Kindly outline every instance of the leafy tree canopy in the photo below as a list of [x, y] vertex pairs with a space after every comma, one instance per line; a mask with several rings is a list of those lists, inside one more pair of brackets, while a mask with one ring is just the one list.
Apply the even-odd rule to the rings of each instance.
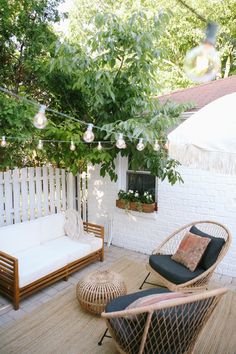
[[[153, 0], [129, 0], [125, 1], [119, 0], [115, 1], [109, 0], [96, 1], [86, 0], [74, 0], [74, 7], [69, 17], [71, 24], [70, 39], [75, 40], [86, 37], [88, 28], [92, 28], [91, 19], [99, 10], [118, 14], [122, 17], [139, 10], [147, 10], [151, 13], [156, 14], [164, 12], [169, 14], [169, 19], [165, 25], [165, 30], [159, 41], [159, 46], [162, 50], [159, 59], [156, 73], [159, 85], [157, 89], [156, 93], [171, 91], [180, 88], [189, 87], [195, 84], [188, 80], [183, 70], [183, 63], [186, 52], [200, 43], [204, 37], [204, 33], [207, 21], [216, 22], [219, 26], [216, 45], [221, 55], [222, 67], [221, 76], [224, 77], [235, 74], [236, 70], [236, 4], [235, 0], [227, 0], [221, 1], [211, 0], [207, 1], [203, 0], [159, 0], [158, 2]], [[185, 4], [195, 10], [195, 14], [182, 4]], [[206, 21], [206, 23], [198, 18], [198, 12]]]
[[[197, 45], [202, 40], [205, 24], [184, 7], [176, 0], [176, 7], [171, 0], [155, 2], [150, 0], [142, 1], [89, 1], [75, 0], [80, 14], [75, 11], [71, 23], [71, 37], [63, 41], [54, 34], [52, 25], [59, 20], [57, 9], [60, 0], [40, 0], [9, 1], [1, 0], [0, 44], [0, 74], [2, 85], [21, 95], [25, 95], [88, 123], [92, 123], [99, 128], [94, 130], [97, 142], [106, 140], [103, 151], [98, 151], [95, 144], [85, 144], [81, 138], [86, 127], [82, 124], [51, 113], [47, 113], [50, 122], [45, 130], [40, 131], [33, 127], [31, 120], [38, 108], [0, 94], [1, 111], [0, 126], [0, 135], [19, 137], [14, 142], [10, 142], [7, 149], [1, 148], [0, 168], [29, 165], [41, 165], [47, 163], [70, 169], [74, 173], [84, 170], [88, 162], [101, 165], [101, 175], [109, 174], [112, 179], [116, 179], [115, 168], [115, 159], [118, 153], [131, 156], [133, 168], [145, 167], [161, 179], [167, 178], [171, 184], [181, 180], [177, 167], [179, 163], [168, 158], [165, 146], [167, 133], [176, 123], [182, 111], [187, 109], [185, 105], [177, 106], [170, 103], [162, 107], [154, 97], [162, 91], [191, 85], [182, 72], [182, 60], [187, 50]], [[235, 69], [235, 25], [235, 5], [233, 0], [225, 0], [224, 6], [219, 1], [214, 1], [214, 12], [210, 7], [213, 1], [194, 0], [187, 2], [195, 8], [199, 8], [206, 18], [218, 22], [220, 26], [218, 44], [222, 54], [222, 75], [231, 75]], [[73, 140], [76, 144], [76, 151], [70, 151], [67, 143], [47, 142], [43, 151], [38, 151], [36, 145], [39, 138], [53, 140]], [[120, 151], [114, 145], [119, 132], [124, 133], [127, 148]], [[146, 145], [145, 149], [140, 152], [135, 149], [139, 138], [143, 138]], [[156, 138], [161, 145], [158, 153], [152, 149]], [[97, 10], [102, 7], [103, 12]]]

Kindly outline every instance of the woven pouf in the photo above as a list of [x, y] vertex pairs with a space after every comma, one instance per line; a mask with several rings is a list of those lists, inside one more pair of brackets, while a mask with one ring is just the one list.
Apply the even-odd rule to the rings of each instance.
[[76, 289], [76, 294], [79, 302], [82, 308], [94, 314], [101, 314], [104, 310], [107, 303], [111, 300], [121, 295], [125, 295], [127, 292], [126, 286], [124, 282], [122, 277], [118, 274], [112, 271], [108, 270], [104, 270], [100, 271], [97, 271], [90, 274], [78, 282]]

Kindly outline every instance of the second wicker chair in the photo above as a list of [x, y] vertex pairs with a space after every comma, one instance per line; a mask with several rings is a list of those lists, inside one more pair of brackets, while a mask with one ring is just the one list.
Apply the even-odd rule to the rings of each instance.
[[[206, 289], [209, 281], [212, 276], [215, 269], [228, 251], [231, 241], [231, 235], [228, 229], [223, 225], [213, 221], [198, 221], [185, 225], [173, 233], [161, 243], [161, 244], [152, 254], [149, 259], [149, 263], [147, 267], [148, 273], [140, 287], [141, 290], [145, 283], [163, 286], [173, 291], [176, 291], [182, 289], [197, 290]], [[201, 261], [194, 273], [184, 266], [172, 260], [171, 257], [177, 250], [181, 241], [185, 235], [189, 231], [203, 237], [206, 236], [211, 238], [207, 251], [204, 263]], [[155, 275], [155, 280], [156, 284], [150, 283], [147, 280], [151, 273]]]

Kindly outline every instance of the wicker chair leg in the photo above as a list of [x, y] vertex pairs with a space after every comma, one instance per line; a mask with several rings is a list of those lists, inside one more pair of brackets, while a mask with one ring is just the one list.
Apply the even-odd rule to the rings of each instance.
[[107, 328], [101, 338], [99, 342], [98, 343], [99, 346], [101, 346], [105, 337], [109, 338], [113, 338], [109, 335], [107, 335], [108, 329], [109, 328]]
[[146, 281], [148, 278], [150, 274], [150, 271], [147, 275], [139, 288], [141, 290], [144, 284], [147, 283]]

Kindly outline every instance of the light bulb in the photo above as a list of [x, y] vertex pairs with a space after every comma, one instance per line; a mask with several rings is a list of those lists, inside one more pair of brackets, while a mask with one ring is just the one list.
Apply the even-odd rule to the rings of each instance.
[[7, 144], [5, 136], [2, 136], [1, 143], [1, 147], [6, 147]]
[[40, 108], [39, 112], [35, 115], [33, 122], [34, 126], [39, 129], [42, 129], [46, 127], [47, 123], [48, 122], [46, 117], [45, 114], [46, 107], [45, 105], [41, 105]]
[[156, 140], [153, 147], [154, 151], [159, 151], [160, 150], [160, 146], [158, 142], [158, 140]]
[[39, 140], [37, 147], [40, 151], [41, 150], [43, 149], [43, 141], [41, 140]]
[[73, 141], [71, 141], [70, 148], [71, 151], [75, 151], [76, 147]]
[[100, 141], [99, 140], [97, 148], [100, 152], [101, 151], [103, 147], [102, 146]]
[[124, 140], [122, 132], [121, 134], [120, 132], [118, 138], [116, 142], [116, 147], [120, 149], [124, 149], [126, 148], [126, 144]]
[[136, 147], [138, 151], [142, 151], [145, 147], [145, 146], [143, 142], [143, 138], [140, 138], [138, 143]]
[[186, 74], [192, 81], [197, 82], [206, 82], [211, 80], [215, 78], [218, 73], [219, 73], [221, 65], [220, 58], [218, 53], [214, 47], [216, 37], [217, 25], [213, 23], [209, 23], [207, 27], [206, 33], [206, 37], [203, 43], [197, 47], [194, 48], [187, 53], [185, 58], [184, 67]]
[[93, 124], [89, 124], [87, 129], [83, 136], [84, 141], [90, 143], [88, 142], [92, 142], [94, 139], [94, 133], [92, 132], [93, 126]]

